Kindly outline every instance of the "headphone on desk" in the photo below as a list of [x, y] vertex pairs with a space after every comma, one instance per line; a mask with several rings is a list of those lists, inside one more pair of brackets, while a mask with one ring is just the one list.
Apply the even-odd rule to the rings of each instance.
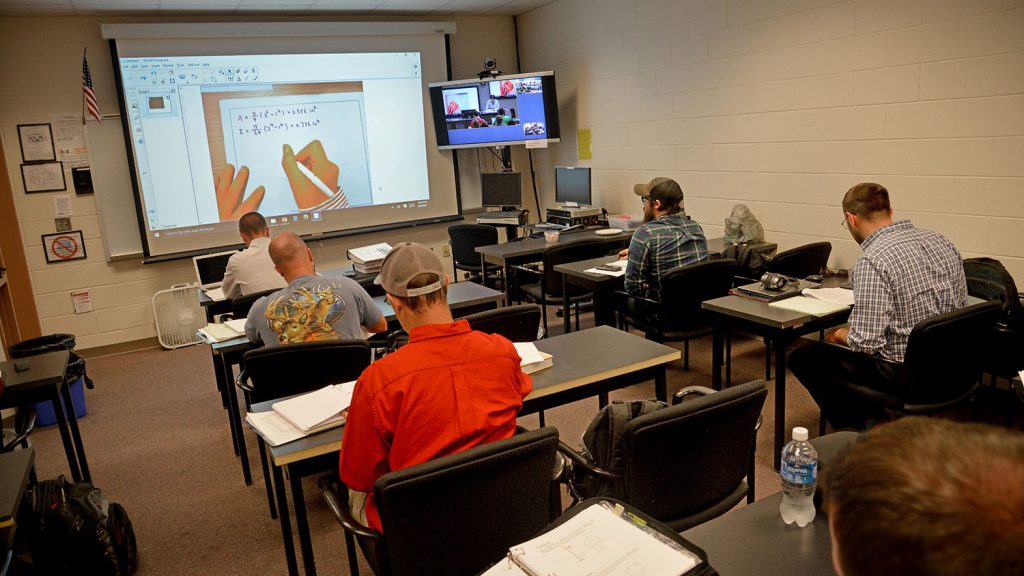
[[764, 289], [774, 291], [781, 291], [790, 283], [794, 281], [782, 274], [770, 272], [766, 272], [760, 279], [761, 284]]

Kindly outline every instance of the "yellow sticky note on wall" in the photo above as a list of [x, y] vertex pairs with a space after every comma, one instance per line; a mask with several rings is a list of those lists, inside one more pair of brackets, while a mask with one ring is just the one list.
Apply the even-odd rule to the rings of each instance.
[[578, 155], [578, 159], [583, 160], [592, 160], [592, 155], [591, 146], [592, 138], [591, 129], [587, 128], [581, 128], [577, 130]]

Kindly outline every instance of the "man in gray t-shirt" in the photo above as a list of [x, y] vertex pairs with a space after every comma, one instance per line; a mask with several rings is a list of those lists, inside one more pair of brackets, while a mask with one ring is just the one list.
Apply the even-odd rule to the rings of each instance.
[[289, 283], [287, 287], [257, 300], [250, 310], [245, 326], [246, 336], [253, 342], [262, 342], [269, 346], [284, 344], [332, 339], [364, 338], [363, 330], [373, 333], [384, 332], [388, 328], [382, 311], [359, 284], [344, 276], [332, 277], [315, 275], [311, 251], [297, 235], [289, 232], [276, 237], [270, 244], [270, 255], [278, 271]]

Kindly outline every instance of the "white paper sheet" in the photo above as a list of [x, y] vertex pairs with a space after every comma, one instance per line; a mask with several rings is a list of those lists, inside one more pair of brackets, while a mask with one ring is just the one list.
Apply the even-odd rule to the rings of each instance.
[[769, 303], [769, 306], [782, 309], [818, 316], [823, 316], [846, 309], [850, 306], [803, 296], [796, 296], [775, 302]]
[[804, 288], [801, 293], [805, 296], [821, 300], [849, 306], [854, 305], [854, 296], [852, 290], [838, 287], [826, 287], [821, 288]]

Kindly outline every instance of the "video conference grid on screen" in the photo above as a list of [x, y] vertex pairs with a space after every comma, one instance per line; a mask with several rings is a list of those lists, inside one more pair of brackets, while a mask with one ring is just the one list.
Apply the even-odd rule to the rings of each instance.
[[339, 210], [364, 206], [424, 207], [429, 201], [420, 56], [419, 52], [359, 54], [305, 54], [120, 58], [121, 76], [146, 224], [154, 237], [234, 228], [240, 214], [257, 209], [276, 224], [318, 221]]

